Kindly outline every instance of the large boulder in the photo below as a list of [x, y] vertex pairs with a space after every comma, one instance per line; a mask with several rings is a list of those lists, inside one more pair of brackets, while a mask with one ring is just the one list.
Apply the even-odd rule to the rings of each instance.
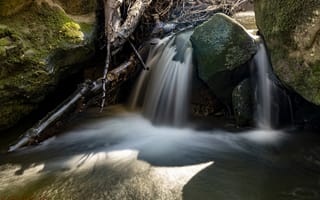
[[[62, 79], [70, 74], [80, 70], [80, 68], [76, 65], [91, 58], [94, 54], [95, 49], [94, 44], [95, 16], [94, 18], [95, 8], [93, 8], [84, 16], [78, 16], [70, 15], [59, 5], [52, 1], [40, 0], [32, 1], [10, 0], [5, 0], [0, 2], [0, 97], [0, 130], [13, 126], [19, 120], [37, 108], [38, 104], [51, 92]], [[6, 9], [6, 13], [1, 11]], [[78, 14], [84, 14], [84, 11]], [[95, 0], [91, 0], [94, 4]]]
[[320, 18], [320, 4], [319, 0], [307, 0], [303, 1], [289, 0], [255, 0], [254, 5], [257, 25], [261, 33], [264, 37], [269, 49], [273, 66], [276, 74], [281, 80], [309, 101], [320, 106]]
[[217, 96], [221, 100], [227, 105], [231, 105], [231, 95], [234, 87], [246, 77], [249, 75], [249, 68], [246, 64], [252, 57], [252, 56], [256, 51], [256, 46], [254, 41], [252, 38], [240, 24], [226, 15], [220, 13], [215, 15], [206, 22], [196, 28], [191, 38], [194, 49], [194, 54], [197, 65], [199, 77], [204, 81]]

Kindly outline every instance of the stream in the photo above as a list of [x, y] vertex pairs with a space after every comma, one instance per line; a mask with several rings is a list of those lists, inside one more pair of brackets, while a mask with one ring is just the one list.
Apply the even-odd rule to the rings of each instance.
[[36, 147], [29, 147], [14, 153], [1, 155], [0, 166], [0, 199], [111, 199], [219, 199], [264, 200], [277, 199], [281, 200], [306, 199], [318, 200], [320, 196], [320, 155], [319, 138], [310, 134], [290, 134], [283, 131], [261, 130], [254, 130], [237, 133], [231, 133], [216, 129], [205, 131], [197, 131], [193, 125], [185, 128], [157, 127], [137, 112], [129, 112], [121, 105], [106, 108], [105, 113], [99, 113], [95, 110], [89, 110], [65, 130], [64, 134], [48, 140]]
[[[94, 107], [82, 113], [57, 136], [51, 138], [36, 146], [21, 148], [16, 151], [0, 155], [0, 200], [67, 200], [71, 199], [112, 200], [180, 200], [207, 200], [320, 200], [320, 138], [315, 134], [284, 130], [273, 130], [270, 126], [271, 115], [264, 109], [270, 109], [270, 99], [263, 98], [258, 115], [262, 123], [260, 128], [235, 132], [214, 128], [204, 130], [195, 122], [187, 118], [188, 112], [192, 65], [192, 48], [189, 41], [190, 32], [185, 32], [176, 36], [172, 36], [156, 41], [150, 51], [146, 64], [150, 67], [150, 71], [144, 71], [137, 82], [129, 109], [122, 105], [108, 106], [101, 114]], [[267, 79], [260, 84], [270, 84], [266, 72], [260, 76]], [[257, 54], [256, 59], [265, 66], [259, 57], [266, 58], [265, 52], [263, 55]], [[262, 87], [264, 92], [272, 87]]]

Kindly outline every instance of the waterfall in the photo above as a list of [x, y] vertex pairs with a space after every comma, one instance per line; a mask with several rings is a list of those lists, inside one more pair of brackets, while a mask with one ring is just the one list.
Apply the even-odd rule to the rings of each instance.
[[189, 39], [193, 31], [186, 31], [176, 35], [167, 37], [163, 39], [159, 39], [151, 41], [152, 45], [150, 49], [146, 64], [151, 69], [148, 71], [143, 71], [139, 78], [131, 99], [131, 108], [135, 108], [141, 105], [143, 114], [157, 124], [169, 124], [178, 126], [183, 124], [186, 120], [188, 113], [189, 87], [190, 86], [192, 70], [192, 47]]
[[271, 66], [270, 62], [268, 58], [267, 51], [263, 41], [259, 41], [260, 43], [259, 42], [258, 50], [253, 59], [256, 67], [257, 73], [257, 91], [256, 95], [257, 103], [257, 108], [256, 115], [257, 123], [258, 127], [264, 129], [270, 129], [271, 127], [271, 112], [272, 90], [272, 83], [270, 79], [269, 80], [269, 76], [271, 72]]

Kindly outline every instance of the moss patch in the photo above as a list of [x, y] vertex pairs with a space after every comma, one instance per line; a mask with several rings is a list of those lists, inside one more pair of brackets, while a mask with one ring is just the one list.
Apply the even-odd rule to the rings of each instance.
[[64, 35], [65, 37], [70, 38], [71, 41], [74, 42], [79, 42], [84, 40], [84, 35], [80, 30], [80, 25], [74, 22], [67, 22], [62, 26], [61, 31]]
[[[21, 37], [26, 47], [37, 50], [32, 57], [39, 60], [44, 59], [47, 54], [53, 49], [67, 43], [74, 43], [76, 38], [78, 38], [82, 34], [80, 25], [76, 23], [63, 12], [63, 11], [56, 7], [52, 7], [46, 3], [39, 5], [35, 2], [16, 15], [9, 17], [5, 17], [0, 19], [0, 24], [4, 24], [11, 28], [15, 32]], [[77, 42], [81, 42], [78, 39]]]

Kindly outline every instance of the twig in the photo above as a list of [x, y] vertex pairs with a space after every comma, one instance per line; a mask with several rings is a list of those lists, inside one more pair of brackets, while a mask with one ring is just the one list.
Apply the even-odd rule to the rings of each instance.
[[128, 39], [127, 39], [134, 52], [141, 64], [144, 70], [149, 70], [149, 67], [146, 66], [141, 56], [131, 41], [129, 37]]
[[102, 98], [101, 96], [102, 100], [100, 106], [100, 112], [102, 112], [104, 107], [106, 95], [106, 80], [109, 67], [110, 63], [110, 42], [108, 39], [107, 45], [107, 49], [106, 62], [103, 75], [102, 82]]

